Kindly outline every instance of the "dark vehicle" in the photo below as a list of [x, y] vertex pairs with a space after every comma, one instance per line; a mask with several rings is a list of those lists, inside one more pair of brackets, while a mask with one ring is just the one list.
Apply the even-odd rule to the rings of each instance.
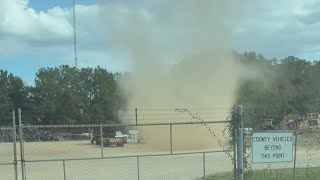
[[[125, 143], [125, 140], [122, 138], [112, 138], [106, 137], [108, 138], [102, 138], [103, 146], [106, 147], [114, 146], [123, 147]], [[96, 145], [101, 145], [101, 140], [100, 136], [94, 136], [91, 140], [91, 144], [96, 143]]]
[[264, 119], [261, 124], [260, 128], [263, 130], [273, 130], [277, 129], [275, 125], [273, 124], [274, 120], [272, 119]]

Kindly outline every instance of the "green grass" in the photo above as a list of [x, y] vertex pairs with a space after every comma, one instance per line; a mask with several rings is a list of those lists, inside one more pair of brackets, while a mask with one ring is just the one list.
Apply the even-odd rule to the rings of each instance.
[[[247, 175], [243, 178], [246, 180], [292, 180], [293, 174], [293, 169], [268, 169], [264, 170], [253, 170], [251, 174], [252, 175]], [[314, 168], [316, 167], [311, 167], [309, 168], [297, 168], [296, 171], [295, 176], [295, 180], [320, 180], [320, 167]], [[233, 178], [233, 174], [232, 172], [228, 172], [226, 173], [221, 173], [209, 176], [205, 179], [210, 180], [232, 180]]]

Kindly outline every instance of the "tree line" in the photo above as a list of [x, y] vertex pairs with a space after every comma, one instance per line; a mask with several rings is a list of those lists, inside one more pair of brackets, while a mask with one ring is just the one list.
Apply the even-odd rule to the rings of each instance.
[[[21, 78], [13, 75], [5, 70], [0, 70], [0, 125], [7, 125], [11, 124], [12, 120], [11, 110], [15, 109], [19, 107], [23, 110], [23, 119], [24, 123], [38, 124], [73, 124], [118, 123], [119, 121], [117, 114], [119, 109], [125, 107], [126, 103], [126, 98], [122, 96], [121, 92], [117, 85], [117, 81], [123, 75], [120, 73], [112, 73], [102, 67], [78, 69], [67, 65], [57, 67], [51, 68], [41, 68], [36, 74], [34, 85], [30, 86], [26, 85]], [[236, 60], [249, 69], [252, 73], [249, 78], [240, 79], [240, 83], [237, 95], [236, 103], [244, 105], [246, 118], [246, 126], [251, 127], [263, 119], [270, 118], [280, 121], [285, 115], [292, 114], [296, 114], [304, 116], [309, 112], [319, 112], [320, 106], [320, 68], [320, 61], [309, 61], [290, 56], [280, 60], [274, 59], [267, 59], [263, 55], [252, 52], [246, 52], [241, 54], [235, 53]]]
[[255, 68], [259, 70], [254, 73], [258, 78], [252, 78], [242, 81], [238, 91], [237, 103], [243, 105], [245, 110], [246, 126], [249, 127], [256, 127], [264, 119], [274, 119], [277, 124], [287, 115], [294, 115], [304, 117], [311, 112], [320, 113], [320, 83], [319, 79], [320, 75], [320, 61], [309, 61], [291, 56], [286, 57], [280, 60], [274, 59], [267, 59], [260, 54], [249, 52], [239, 56], [240, 61], [251, 68]]
[[14, 76], [6, 71], [0, 69], [0, 82], [2, 86], [0, 86], [0, 125], [6, 125], [12, 122], [10, 111], [19, 107], [23, 110], [23, 122], [33, 124], [75, 124], [118, 123], [117, 111], [124, 103], [124, 99], [120, 96], [120, 92], [117, 87], [116, 82], [120, 75], [119, 73], [112, 73], [101, 67], [76, 69], [76, 68], [65, 65], [60, 67], [50, 68], [42, 68], [36, 74], [35, 83], [32, 87], [24, 84], [21, 78]]

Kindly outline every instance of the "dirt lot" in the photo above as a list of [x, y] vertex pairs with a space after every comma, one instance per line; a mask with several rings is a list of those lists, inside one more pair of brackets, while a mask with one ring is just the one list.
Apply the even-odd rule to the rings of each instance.
[[[170, 156], [155, 156], [161, 154], [170, 153], [170, 148], [157, 150], [145, 143], [134, 143], [130, 142], [123, 147], [103, 147], [103, 157], [117, 157], [113, 158], [101, 159], [102, 153], [99, 145], [92, 144], [88, 141], [60, 141], [56, 142], [25, 142], [26, 173], [27, 180], [40, 180], [44, 179], [51, 180], [60, 180], [65, 178], [73, 180], [118, 179], [125, 180], [138, 179], [138, 174], [141, 179], [151, 180], [149, 179], [172, 179], [176, 180], [195, 179], [203, 176], [203, 154], [174, 155]], [[206, 174], [210, 174], [219, 172], [232, 171], [233, 166], [230, 158], [224, 153], [205, 153], [205, 168]], [[307, 148], [298, 147], [297, 156], [297, 167], [315, 166], [319, 166], [320, 159], [319, 150], [315, 149], [311, 151]], [[0, 143], [0, 164], [13, 162], [13, 143]], [[0, 179], [14, 179], [14, 165], [0, 165]], [[265, 164], [256, 164], [251, 167], [254, 169], [261, 169], [270, 168], [277, 169], [293, 167], [293, 162], [287, 163]], [[139, 169], [137, 165], [138, 158], [134, 157], [122, 157], [133, 155], [156, 155], [154, 156], [143, 156], [139, 158]], [[203, 151], [212, 150], [221, 150], [221, 148], [213, 148], [209, 149], [203, 149]], [[192, 152], [192, 150], [187, 151], [173, 151], [173, 153], [186, 152]], [[19, 144], [17, 144], [18, 154], [18, 159], [20, 159]], [[19, 179], [21, 179], [21, 168], [19, 163]], [[78, 160], [83, 158], [98, 158], [94, 159]], [[63, 158], [65, 161], [65, 170], [63, 167]], [[33, 161], [41, 161], [39, 162], [31, 162]]]
[[[59, 141], [57, 142], [25, 142], [25, 157], [26, 161], [49, 160], [44, 162], [26, 162], [26, 175], [27, 179], [38, 179], [59, 180], [64, 178], [63, 159], [65, 159], [65, 174], [67, 179], [81, 179], [85, 180], [98, 179], [137, 179], [138, 174], [137, 157], [122, 158], [83, 160], [74, 160], [84, 158], [102, 158], [101, 147], [98, 145], [92, 144], [88, 141]], [[148, 157], [144, 156], [139, 158], [139, 173], [140, 179], [194, 179], [203, 175], [203, 154], [195, 154], [191, 155], [157, 156]], [[166, 149], [157, 150], [149, 146], [145, 143], [133, 143], [129, 142], [125, 147], [103, 147], [103, 157], [116, 157], [138, 155], [151, 155], [170, 153], [170, 148]], [[230, 171], [232, 167], [231, 160], [223, 153], [209, 153], [205, 155], [206, 167], [206, 173], [225, 171]], [[5, 157], [0, 159], [0, 163], [11, 163], [13, 159], [13, 144], [9, 143], [0, 143], [0, 157]], [[1, 179], [13, 179], [14, 172], [12, 164], [4, 166], [0, 166]], [[20, 174], [21, 167], [18, 167], [20, 178]], [[17, 150], [21, 149], [18, 143]], [[51, 161], [56, 159], [61, 159], [58, 161]], [[172, 152], [177, 154], [177, 151]], [[190, 149], [188, 152], [192, 152]]]
[[[159, 156], [165, 154], [169, 155], [171, 153], [170, 140], [170, 127], [164, 126], [149, 127], [149, 126], [139, 128], [139, 131], [143, 132], [144, 143], [138, 143], [130, 141], [123, 147], [103, 147], [102, 150], [100, 145], [91, 144], [89, 140], [67, 140], [47, 142], [24, 142], [24, 158], [26, 161], [26, 175], [27, 179], [36, 180], [48, 179], [57, 180], [64, 179], [64, 175], [68, 179], [82, 180], [119, 179], [138, 179], [138, 175], [142, 179], [195, 179], [203, 176], [203, 154], [176, 155], [170, 156]], [[190, 153], [206, 151], [222, 151], [221, 143], [227, 145], [227, 139], [222, 137], [219, 143], [215, 135], [222, 135], [222, 132], [225, 128], [225, 124], [211, 124], [206, 126], [200, 125], [176, 125], [172, 127], [172, 153]], [[215, 172], [232, 171], [232, 167], [231, 158], [224, 153], [205, 153], [205, 168], [207, 175]], [[13, 163], [13, 143], [0, 143], [0, 163]], [[13, 165], [0, 165], [0, 179], [14, 179], [14, 169]], [[215, 134], [210, 134], [209, 128], [214, 128], [218, 130]], [[20, 146], [17, 142], [18, 159], [20, 159]], [[46, 129], [60, 134], [60, 129]], [[19, 163], [19, 177], [21, 180], [21, 168]], [[140, 155], [138, 167], [138, 157], [126, 157]]]

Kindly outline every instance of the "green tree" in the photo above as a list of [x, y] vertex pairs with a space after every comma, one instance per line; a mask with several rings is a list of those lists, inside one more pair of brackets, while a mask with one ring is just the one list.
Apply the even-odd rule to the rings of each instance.
[[53, 68], [43, 68], [39, 70], [35, 81], [35, 85], [30, 92], [33, 96], [29, 97], [34, 104], [34, 109], [33, 113], [37, 116], [34, 116], [33, 121], [47, 124], [88, 123], [113, 122], [118, 122], [117, 115], [119, 108], [119, 91], [116, 82], [116, 75], [107, 71], [107, 70], [99, 67], [95, 68], [87, 68], [77, 69], [73, 67], [64, 66]]
[[20, 78], [13, 75], [4, 70], [0, 70], [0, 85], [1, 83], [0, 90], [0, 126], [3, 125], [7, 125], [12, 124], [12, 118], [11, 111], [16, 109], [19, 108], [24, 108], [27, 100], [27, 93], [26, 88], [23, 82]]

